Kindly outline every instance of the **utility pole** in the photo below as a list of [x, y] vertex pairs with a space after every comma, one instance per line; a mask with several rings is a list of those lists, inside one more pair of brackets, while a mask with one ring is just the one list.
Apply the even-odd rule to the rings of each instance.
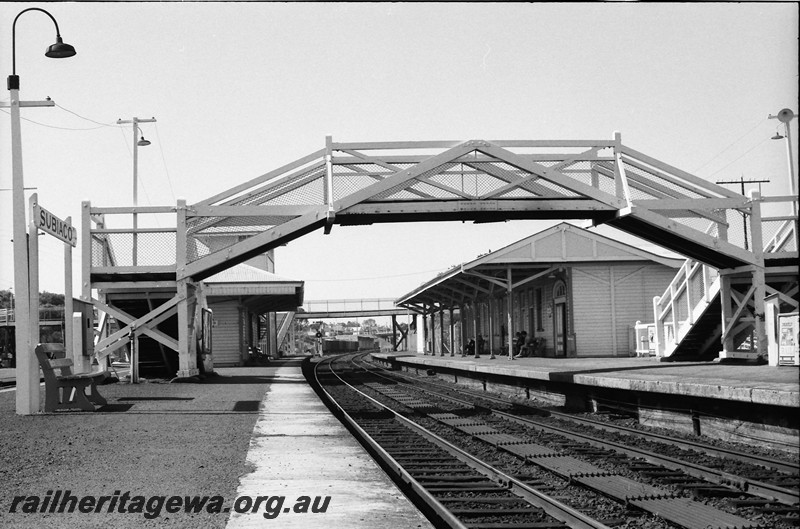
[[[126, 120], [118, 119], [117, 124], [133, 124], [133, 205], [135, 209], [138, 205], [138, 147], [150, 145], [149, 141], [144, 139], [142, 134], [141, 139], [137, 139], [141, 130], [138, 126], [139, 123], [148, 123], [157, 121], [154, 117], [147, 119], [133, 117], [132, 120]], [[136, 233], [138, 228], [138, 214], [134, 208], [133, 217], [133, 251], [132, 253], [133, 265], [136, 266], [138, 257], [138, 234]]]
[[[742, 174], [739, 180], [733, 180], [723, 181], [725, 180], [716, 181], [716, 184], [741, 184], [741, 194], [745, 196], [745, 183], [755, 183], [759, 184], [759, 194], [761, 191], [761, 183], [768, 183], [770, 180], [745, 180]], [[744, 249], [749, 250], [748, 238], [747, 231], [747, 217], [744, 212], [740, 212], [742, 216], [743, 220], [744, 236]]]

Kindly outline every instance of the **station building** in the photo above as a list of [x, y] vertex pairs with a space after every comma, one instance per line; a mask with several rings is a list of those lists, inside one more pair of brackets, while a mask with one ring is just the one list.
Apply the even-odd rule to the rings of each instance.
[[637, 322], [653, 322], [653, 298], [663, 294], [685, 259], [653, 253], [638, 246], [624, 243], [567, 223], [561, 223], [500, 249], [448, 270], [397, 300], [397, 304], [423, 314], [423, 332], [418, 333], [422, 342], [417, 348], [428, 354], [461, 354], [464, 344], [480, 335], [486, 342], [485, 354], [508, 354], [508, 329], [513, 340], [516, 332], [526, 331], [528, 338], [544, 338], [544, 346], [538, 353], [548, 357], [611, 357], [633, 355], [636, 349], [634, 329]]
[[211, 328], [211, 346], [213, 366], [242, 366], [248, 359], [249, 347], [257, 346], [266, 354], [274, 358], [279, 356], [279, 346], [285, 337], [295, 311], [303, 302], [303, 282], [286, 278], [248, 264], [240, 264], [212, 276], [204, 281], [206, 301], [210, 312]]

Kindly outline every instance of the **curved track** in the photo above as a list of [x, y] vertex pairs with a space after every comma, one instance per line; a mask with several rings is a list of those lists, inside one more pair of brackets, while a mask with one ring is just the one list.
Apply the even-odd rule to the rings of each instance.
[[322, 396], [400, 486], [421, 508], [437, 527], [468, 528], [549, 528], [606, 529], [610, 526], [539, 491], [524, 481], [455, 446], [435, 433], [386, 406], [364, 392], [365, 373], [360, 369], [354, 369], [348, 360], [333, 358], [322, 361], [315, 366], [314, 374]]
[[[641, 520], [637, 527], [684, 527], [688, 528], [727, 527], [766, 527], [748, 518], [754, 516], [763, 520], [765, 514], [771, 521], [790, 527], [796, 507], [796, 489], [760, 482], [713, 468], [629, 446], [624, 444], [539, 423], [544, 412], [528, 409], [527, 416], [486, 408], [486, 395], [481, 394], [479, 404], [475, 404], [476, 395], [459, 394], [451, 387], [423, 388], [419, 380], [380, 369], [373, 365], [352, 362], [344, 368], [344, 359], [336, 360], [335, 369], [345, 372], [342, 376], [385, 404], [394, 401], [395, 417], [406, 415], [438, 432], [438, 436], [455, 443], [460, 436], [485, 447], [471, 452], [484, 452], [493, 461], [499, 451], [514, 457], [527, 472], [525, 477], [535, 490], [547, 492], [555, 487], [546, 480], [532, 477], [531, 469], [559, 478], [570, 487], [583, 489], [580, 494], [594, 494], [597, 498], [583, 502], [583, 506], [601, 504], [609, 498], [623, 507], [619, 512], [600, 506], [593, 519], [611, 526], [625, 523], [641, 511], [652, 513], [652, 521]], [[708, 504], [704, 496], [720, 498], [727, 502], [724, 509]], [[505, 500], [483, 510], [502, 510], [512, 504]], [[395, 436], [394, 451], [411, 445]], [[543, 432], [550, 440], [532, 439], [531, 432]], [[495, 482], [508, 484], [507, 473]], [[757, 498], [754, 491], [766, 496], [768, 491], [773, 496]], [[465, 477], [465, 488], [471, 482]], [[569, 496], [577, 495], [572, 489]]]

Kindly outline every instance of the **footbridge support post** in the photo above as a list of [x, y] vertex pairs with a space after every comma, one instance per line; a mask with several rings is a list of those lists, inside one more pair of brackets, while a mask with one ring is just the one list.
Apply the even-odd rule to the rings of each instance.
[[177, 294], [180, 299], [177, 305], [178, 329], [178, 365], [177, 378], [186, 378], [195, 376], [199, 374], [197, 362], [195, 331], [195, 314], [197, 303], [195, 294], [196, 286], [193, 282], [187, 279], [182, 279], [177, 282]]
[[187, 207], [185, 199], [178, 199], [177, 204], [176, 265], [178, 276], [176, 287], [179, 300], [177, 306], [178, 328], [178, 364], [177, 378], [186, 378], [195, 376], [199, 374], [196, 350], [196, 310], [199, 305], [195, 294], [197, 286], [191, 279], [185, 276], [187, 260]]

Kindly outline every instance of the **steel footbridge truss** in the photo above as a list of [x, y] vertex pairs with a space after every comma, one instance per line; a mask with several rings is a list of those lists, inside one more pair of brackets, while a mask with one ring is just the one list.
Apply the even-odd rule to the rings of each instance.
[[[767, 216], [763, 213], [775, 202], [796, 202], [797, 197], [744, 196], [648, 156], [623, 144], [618, 133], [609, 141], [431, 141], [367, 143], [338, 143], [327, 137], [325, 147], [298, 160], [191, 205], [179, 201], [175, 208], [138, 208], [136, 212], [175, 213], [175, 228], [142, 230], [107, 229], [107, 214], [134, 214], [133, 208], [96, 208], [84, 203], [84, 240], [91, 240], [91, 247], [84, 250], [85, 288], [111, 288], [120, 284], [147, 289], [157, 285], [175, 288], [179, 318], [181, 374], [195, 371], [188, 333], [195, 315], [190, 313], [195, 286], [207, 277], [310, 232], [339, 225], [365, 225], [378, 222], [453, 221], [490, 222], [517, 219], [589, 219], [596, 225], [604, 223], [686, 256], [690, 261], [712, 269], [725, 280], [719, 281], [723, 311], [720, 331], [729, 339], [743, 326], [754, 329], [760, 348], [764, 343], [764, 297], [778, 291], [787, 301], [796, 298], [785, 286], [769, 286], [768, 275], [797, 283], [797, 221], [795, 215]], [[671, 312], [658, 305], [655, 318], [672, 319], [673, 329], [678, 329], [676, 305]]]

